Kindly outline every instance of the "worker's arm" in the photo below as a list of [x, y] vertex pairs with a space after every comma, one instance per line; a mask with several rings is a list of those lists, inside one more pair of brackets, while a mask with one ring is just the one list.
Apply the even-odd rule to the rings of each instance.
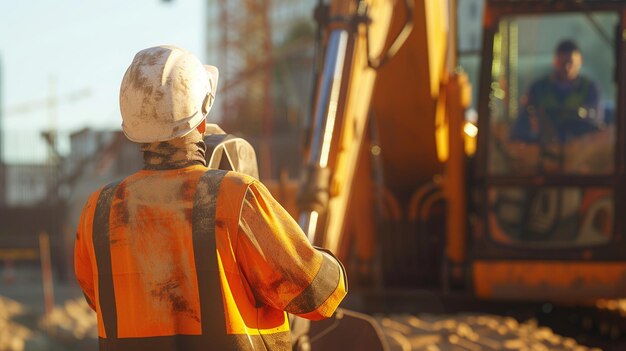
[[74, 260], [76, 278], [82, 289], [87, 302], [91, 308], [95, 311], [95, 302], [94, 279], [92, 269], [92, 264], [89, 253], [89, 249], [91, 240], [91, 230], [93, 222], [93, 213], [95, 208], [95, 204], [98, 194], [93, 194], [85, 205], [81, 214], [77, 231], [75, 243]]
[[331, 316], [347, 292], [347, 283], [343, 266], [330, 252], [315, 248], [311, 245], [298, 225], [282, 206], [274, 199], [262, 184], [255, 182], [249, 186], [243, 203], [236, 246], [236, 252], [243, 272], [250, 285], [257, 303], [265, 304], [308, 319], [322, 319]]

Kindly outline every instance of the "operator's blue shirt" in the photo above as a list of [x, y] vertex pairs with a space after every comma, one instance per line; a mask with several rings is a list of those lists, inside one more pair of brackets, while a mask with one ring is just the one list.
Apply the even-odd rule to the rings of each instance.
[[[572, 81], [565, 82], [557, 81], [554, 77], [549, 75], [533, 83], [528, 92], [526, 101], [523, 105], [519, 116], [514, 123], [510, 132], [510, 140], [529, 142], [549, 142], [556, 141], [563, 143], [572, 138], [597, 130], [603, 119], [599, 91], [595, 82], [581, 75]], [[537, 118], [537, 123], [531, 124], [531, 118]]]

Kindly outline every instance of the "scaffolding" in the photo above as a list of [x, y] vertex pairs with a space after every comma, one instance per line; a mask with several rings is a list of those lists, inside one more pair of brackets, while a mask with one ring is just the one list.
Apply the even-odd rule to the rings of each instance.
[[270, 0], [219, 0], [221, 24], [220, 59], [221, 73], [224, 78], [221, 93], [221, 114], [224, 119], [233, 116], [256, 116], [248, 126], [249, 132], [258, 133], [261, 137], [261, 175], [268, 176], [269, 153], [266, 145], [272, 131], [272, 99], [271, 95], [272, 79], [272, 43], [271, 28], [268, 16], [270, 5]]
[[[209, 2], [209, 14], [207, 36], [207, 50], [209, 62], [213, 62], [220, 68], [220, 79], [216, 109], [212, 114], [220, 124], [224, 126], [227, 132], [236, 133], [253, 140], [259, 154], [260, 174], [262, 179], [268, 179], [275, 175], [275, 165], [270, 156], [275, 154], [269, 142], [276, 140], [276, 119], [286, 115], [285, 108], [276, 105], [285, 100], [301, 102], [302, 98], [298, 99], [290, 98], [289, 94], [306, 94], [301, 87], [289, 82], [283, 85], [291, 85], [291, 89], [277, 90], [276, 86], [281, 84], [279, 76], [286, 71], [284, 61], [289, 59], [290, 55], [302, 55], [302, 47], [292, 47], [285, 49], [282, 45], [295, 23], [299, 21], [312, 21], [313, 1], [277, 0], [219, 0], [215, 2]], [[295, 74], [310, 75], [311, 71], [306, 66], [296, 70]], [[311, 41], [305, 45], [313, 46]]]

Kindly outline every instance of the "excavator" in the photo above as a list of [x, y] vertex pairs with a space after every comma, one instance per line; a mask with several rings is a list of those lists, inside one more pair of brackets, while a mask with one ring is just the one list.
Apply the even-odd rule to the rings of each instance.
[[[624, 128], [626, 92], [626, 2], [605, 0], [484, 0], [480, 66], [472, 87], [458, 59], [458, 0], [333, 0], [319, 3], [314, 13], [319, 26], [314, 95], [302, 179], [299, 185], [297, 221], [312, 243], [334, 251], [347, 267], [352, 297], [374, 291], [393, 300], [395, 292], [425, 290], [444, 295], [458, 294], [485, 301], [548, 301], [567, 304], [593, 304], [595, 300], [626, 297], [626, 220], [616, 214], [626, 211], [626, 133]], [[547, 126], [552, 117], [539, 112], [540, 142], [519, 141], [512, 136], [520, 118], [528, 113], [528, 92], [533, 82], [551, 73], [557, 44], [564, 40], [574, 41], [583, 58], [581, 74], [593, 80], [598, 92], [598, 109], [577, 108], [565, 123], [593, 125], [589, 130], [561, 141], [546, 137], [564, 124]], [[363, 298], [359, 309], [371, 310]]]
[[[623, 116], [626, 27], [626, 4], [618, 1], [566, 0], [486, 0], [484, 4], [482, 53], [477, 91], [477, 121], [466, 118], [473, 94], [467, 76], [459, 66], [457, 51], [457, 4], [455, 0], [337, 1], [319, 5], [316, 13], [321, 25], [321, 65], [317, 76], [305, 170], [300, 196], [299, 222], [311, 241], [335, 252], [347, 264], [353, 290], [429, 289], [446, 293], [459, 291], [480, 299], [555, 301], [579, 303], [626, 296], [626, 248], [624, 220], [614, 214], [623, 212], [626, 199]], [[597, 117], [592, 131], [563, 142], [527, 143], [512, 139], [512, 130], [525, 109], [529, 86], [551, 70], [555, 46], [562, 40], [575, 40], [584, 58], [581, 74], [590, 77], [599, 88], [601, 111], [575, 110], [575, 123]]]

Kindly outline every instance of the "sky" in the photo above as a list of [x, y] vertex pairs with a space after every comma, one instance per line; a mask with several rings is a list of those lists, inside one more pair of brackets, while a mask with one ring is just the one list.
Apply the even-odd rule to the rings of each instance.
[[[207, 0], [134, 0], [130, 1], [116, 0], [99, 1], [87, 0], [22, 0], [18, 1], [0, 0], [0, 103], [2, 108], [3, 156], [6, 162], [34, 163], [46, 161], [46, 148], [39, 134], [44, 130], [52, 128], [65, 135], [86, 127], [98, 129], [120, 129], [121, 121], [118, 100], [119, 87], [124, 73], [136, 53], [147, 47], [163, 44], [173, 44], [186, 48], [204, 61], [207, 49], [205, 45], [206, 30], [212, 27], [206, 23]], [[54, 94], [57, 98], [56, 108], [50, 108], [47, 100]], [[67, 142], [60, 145], [63, 150], [67, 148]]]

